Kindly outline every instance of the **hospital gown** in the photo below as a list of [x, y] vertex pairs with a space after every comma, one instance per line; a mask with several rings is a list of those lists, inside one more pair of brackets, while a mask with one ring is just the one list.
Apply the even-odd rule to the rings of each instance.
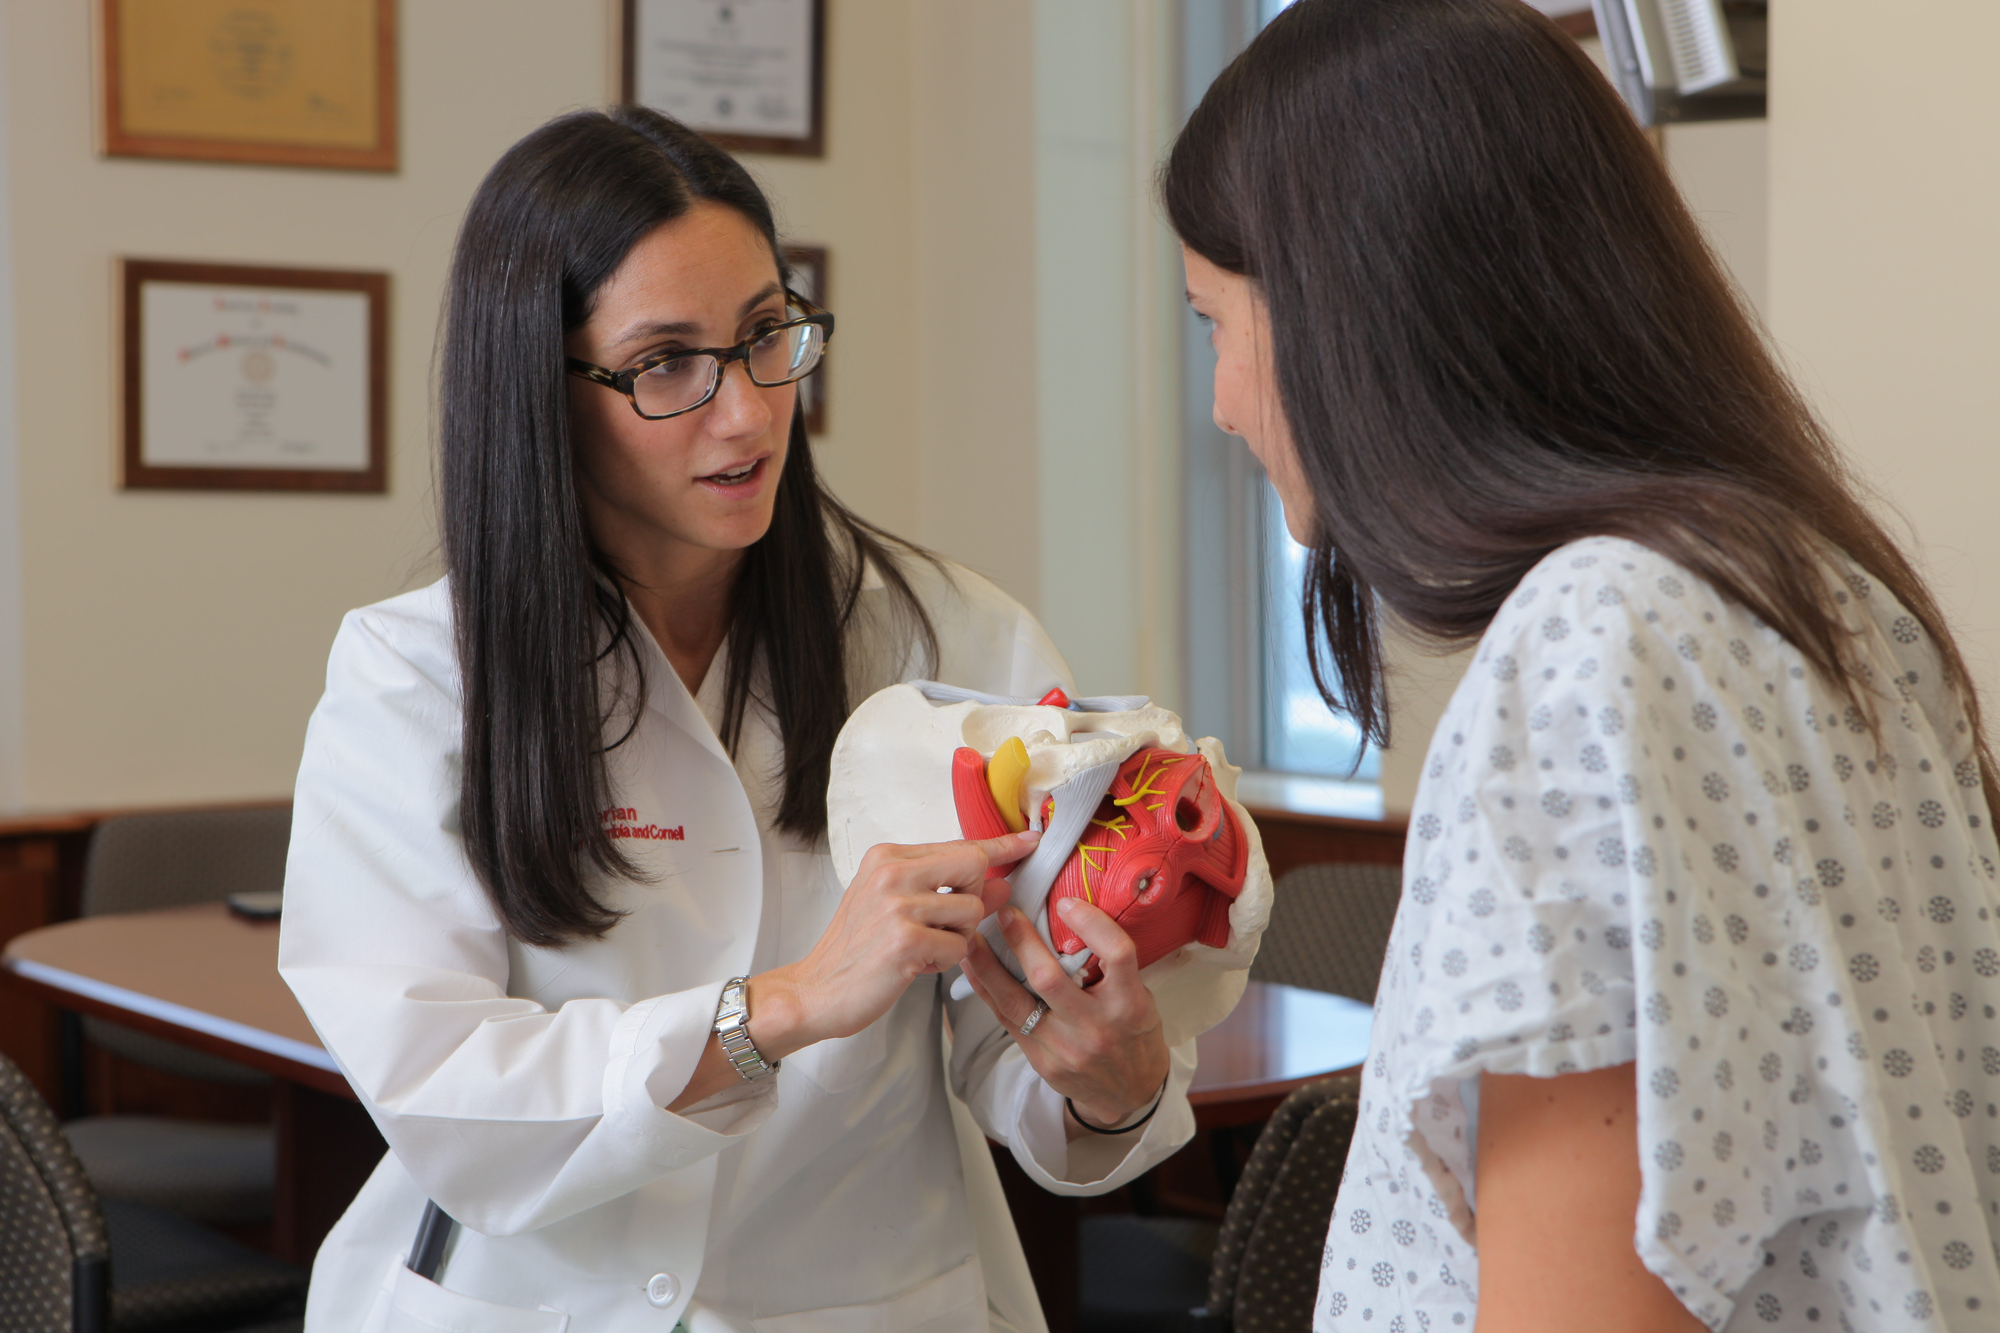
[[2000, 1320], [2000, 926], [1995, 847], [1971, 731], [1926, 633], [1886, 590], [1839, 558], [1826, 567], [1874, 705], [1872, 723], [1775, 631], [1674, 562], [1628, 541], [1596, 537], [1554, 551], [1523, 580], [1491, 624], [1435, 735], [1413, 814], [1402, 901], [1385, 964], [1357, 1134], [1327, 1238], [1315, 1322], [1326, 1333], [1442, 1333], [1472, 1326], [1477, 1297], [1475, 1129], [1481, 1072], [1549, 1076], [1635, 1062], [1642, 1185], [1633, 1241], [1644, 1263], [1711, 1329], [1992, 1329]]

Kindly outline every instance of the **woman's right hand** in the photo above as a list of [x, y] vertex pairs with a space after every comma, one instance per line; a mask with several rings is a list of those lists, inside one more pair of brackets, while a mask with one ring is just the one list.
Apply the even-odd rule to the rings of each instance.
[[945, 971], [963, 961], [978, 922], [1007, 901], [1007, 881], [987, 878], [988, 867], [1020, 861], [1032, 851], [1041, 835], [1028, 832], [996, 838], [911, 846], [882, 844], [868, 850], [825, 931], [806, 957], [750, 979], [748, 1035], [767, 1060], [775, 1060], [815, 1042], [856, 1034], [887, 1012], [916, 977]]

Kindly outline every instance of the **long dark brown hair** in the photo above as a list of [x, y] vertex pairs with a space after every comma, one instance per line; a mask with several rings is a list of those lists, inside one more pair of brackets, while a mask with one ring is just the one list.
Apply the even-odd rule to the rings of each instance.
[[[619, 571], [591, 539], [576, 492], [565, 373], [565, 338], [589, 318], [594, 296], [638, 240], [702, 200], [728, 205], [762, 232], [783, 272], [770, 204], [736, 160], [673, 120], [647, 109], [564, 115], [530, 134], [502, 156], [478, 189], [461, 228], [449, 280], [439, 389], [441, 521], [463, 695], [463, 759], [459, 821], [468, 859], [513, 937], [538, 946], [603, 935], [619, 917], [591, 892], [593, 878], [637, 874], [598, 819], [609, 802], [606, 752], [634, 727], [644, 695], [639, 629], [618, 587]], [[770, 531], [747, 550], [733, 589], [722, 742], [733, 750], [748, 708], [767, 708], [783, 741], [785, 764], [778, 827], [808, 840], [824, 833], [831, 748], [848, 711], [845, 640], [868, 563], [885, 579], [895, 616], [912, 629], [921, 653], [936, 659], [936, 635], [898, 560], [922, 553], [864, 522], [841, 505], [818, 480], [800, 412], [795, 412]], [[619, 699], [602, 687], [600, 667], [615, 655], [635, 690]]]
[[1183, 243], [1218, 267], [1253, 279], [1268, 313], [1279, 396], [1315, 504], [1304, 603], [1311, 668], [1322, 695], [1380, 745], [1389, 739], [1378, 604], [1434, 644], [1459, 645], [1482, 634], [1511, 590], [1552, 549], [1590, 535], [1625, 536], [1685, 565], [1778, 630], [1855, 704], [1868, 703], [1819, 554], [1830, 543], [1886, 586], [1927, 629], [1971, 716], [1983, 768], [1992, 771], [1968, 674], [1935, 600], [1897, 544], [1863, 506], [1829, 437], [1772, 357], [1645, 135], [1575, 42], [1518, 0], [1297, 0], [1215, 81], [1177, 140], [1161, 176], [1165, 210]]

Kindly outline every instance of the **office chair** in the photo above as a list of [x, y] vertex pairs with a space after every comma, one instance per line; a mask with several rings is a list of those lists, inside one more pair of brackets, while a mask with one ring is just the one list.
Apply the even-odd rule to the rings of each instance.
[[1201, 1327], [1238, 1333], [1290, 1333], [1311, 1327], [1324, 1244], [1359, 1110], [1359, 1077], [1350, 1075], [1305, 1084], [1289, 1095], [1268, 1122], [1232, 1194], [1216, 1244]]
[[1290, 1094], [1265, 1125], [1230, 1197], [1221, 1226], [1200, 1219], [1117, 1215], [1086, 1216], [1082, 1228], [1082, 1293], [1077, 1324], [1082, 1333], [1293, 1333], [1311, 1328], [1323, 1248], [1359, 1109], [1359, 1077], [1347, 1075], [1308, 1083]]
[[174, 1333], [193, 1328], [220, 1333], [254, 1321], [292, 1316], [302, 1309], [307, 1280], [306, 1271], [253, 1252], [193, 1222], [126, 1200], [100, 1201], [45, 1101], [18, 1067], [0, 1055], [0, 1258], [0, 1327], [15, 1333]]
[[1348, 863], [1298, 866], [1286, 872], [1276, 883], [1271, 917], [1250, 972], [1251, 979], [1329, 992], [1373, 1003], [1400, 894], [1401, 872], [1398, 866]]
[[[94, 829], [85, 865], [81, 909], [85, 917], [218, 901], [233, 893], [282, 888], [290, 824], [288, 807], [148, 813], [106, 820]], [[254, 1224], [270, 1219], [274, 1187], [275, 1145], [273, 1126], [132, 1115], [84, 1116], [64, 1128], [102, 1197], [130, 1199], [216, 1225]], [[94, 1018], [82, 1019], [84, 1037], [93, 1045], [141, 1066], [212, 1084], [266, 1085], [269, 1077], [244, 1066]]]

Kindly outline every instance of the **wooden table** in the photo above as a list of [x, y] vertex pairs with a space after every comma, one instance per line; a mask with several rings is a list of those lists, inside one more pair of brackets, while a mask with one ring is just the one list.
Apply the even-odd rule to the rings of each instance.
[[1199, 1128], [1209, 1129], [1256, 1123], [1266, 1120], [1287, 1094], [1305, 1083], [1337, 1073], [1355, 1072], [1365, 1062], [1372, 1020], [1371, 1006], [1348, 997], [1252, 980], [1235, 1010], [1220, 1024], [1197, 1039], [1198, 1065], [1188, 1096]]
[[[54, 1005], [94, 1015], [263, 1070], [277, 1079], [277, 1192], [273, 1238], [280, 1255], [306, 1263], [386, 1148], [277, 971], [277, 925], [242, 921], [220, 903], [60, 922], [16, 937], [5, 947], [4, 966], [16, 984]], [[1294, 1088], [1314, 1078], [1354, 1068], [1366, 1057], [1370, 1010], [1358, 1000], [1252, 981], [1233, 1014], [1198, 1040], [1199, 1067], [1189, 1094], [1199, 1128], [1211, 1131], [1259, 1123]], [[1052, 1319], [1058, 1325], [1075, 1306], [1077, 1202], [1036, 1189], [1003, 1150], [996, 1155]]]
[[[19, 935], [77, 916], [84, 865], [93, 830], [102, 820], [121, 814], [163, 812], [168, 806], [145, 809], [69, 811], [0, 819], [0, 947]], [[1361, 862], [1401, 864], [1406, 820], [1356, 820], [1254, 803], [1252, 809], [1274, 877], [1297, 865], [1319, 862]], [[44, 988], [0, 986], [0, 1047], [67, 1117], [92, 1111], [86, 1103], [80, 1060], [63, 1058], [64, 1037], [56, 1009]], [[199, 1114], [198, 1103], [170, 1097], [166, 1103], [143, 1107], [148, 1113]], [[248, 803], [260, 808], [285, 805], [283, 799]], [[184, 806], [177, 809], [241, 808], [243, 802], [228, 806]], [[64, 1068], [74, 1077], [65, 1083]]]
[[387, 1148], [277, 972], [278, 925], [236, 919], [221, 902], [159, 911], [101, 916], [62, 922], [15, 937], [6, 947], [4, 965], [16, 984], [55, 1006], [93, 1015], [273, 1074], [277, 1154], [272, 1240], [279, 1257], [306, 1264]]
[[[0, 946], [19, 935], [78, 915], [84, 869], [93, 832], [100, 822], [123, 815], [174, 811], [286, 807], [289, 799], [263, 801], [50, 812], [0, 818]], [[65, 1082], [64, 1036], [56, 1007], [46, 1003], [41, 993], [18, 986], [0, 993], [0, 1050], [15, 1062], [63, 1116], [86, 1114], [80, 1078]], [[77, 1077], [83, 1072], [72, 1059], [67, 1073]]]
[[[104, 916], [62, 922], [18, 936], [5, 949], [4, 966], [18, 982], [61, 1007], [88, 1013], [268, 1072], [281, 1080], [351, 1101], [355, 1097], [277, 972], [278, 924], [242, 921], [219, 902], [158, 911]], [[1199, 1064], [1189, 1095], [1204, 1128], [1263, 1120], [1287, 1093], [1309, 1080], [1357, 1067], [1365, 1059], [1371, 1010], [1359, 1000], [1253, 980], [1232, 1015], [1198, 1039]]]

